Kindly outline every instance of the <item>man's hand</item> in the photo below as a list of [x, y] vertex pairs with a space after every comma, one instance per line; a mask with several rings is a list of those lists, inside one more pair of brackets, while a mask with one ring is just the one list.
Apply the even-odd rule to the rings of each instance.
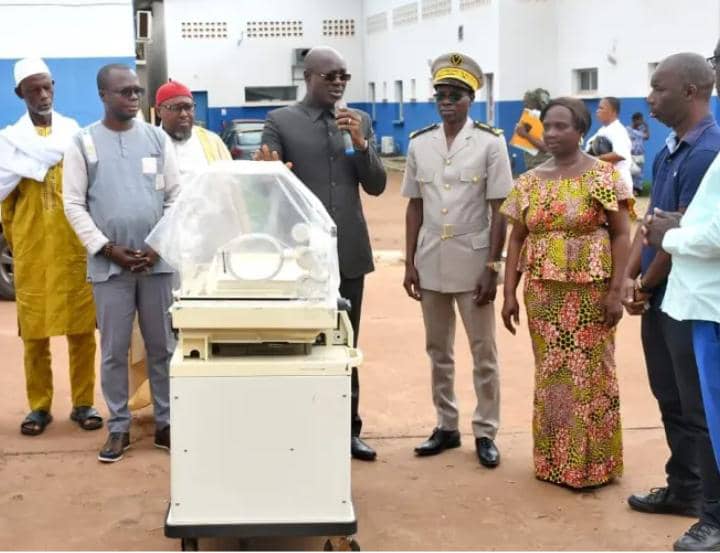
[[655, 207], [653, 214], [646, 216], [644, 223], [641, 229], [644, 244], [654, 247], [657, 249], [662, 249], [662, 242], [666, 232], [671, 229], [679, 227], [682, 213], [676, 212], [665, 212]]
[[[253, 161], [281, 161], [278, 152], [273, 150], [272, 153], [269, 148], [266, 144], [263, 144], [260, 149], [256, 150], [253, 155]], [[292, 169], [292, 162], [286, 162], [285, 164], [288, 169]]]
[[622, 303], [629, 315], [635, 316], [643, 314], [648, 308], [651, 295], [650, 293], [644, 293], [639, 291], [634, 280], [629, 278], [624, 279], [622, 297]]
[[342, 131], [347, 131], [350, 133], [354, 147], [358, 150], [365, 150], [366, 141], [361, 124], [362, 120], [359, 114], [346, 108], [340, 108], [336, 110], [336, 121], [338, 128]]
[[134, 250], [125, 246], [115, 245], [111, 245], [109, 255], [106, 255], [110, 260], [124, 269], [136, 272], [136, 267], [143, 265], [144, 261], [141, 257], [142, 252], [139, 250]]
[[403, 285], [408, 296], [418, 301], [421, 300], [421, 296], [419, 276], [418, 272], [413, 263], [407, 263], [406, 267]]
[[528, 124], [520, 123], [516, 125], [515, 129], [515, 133], [519, 136], [523, 138], [527, 139], [529, 135], [529, 130], [526, 125]]
[[513, 293], [513, 295], [505, 297], [501, 313], [505, 328], [508, 329], [514, 336], [516, 333], [516, 325], [519, 325], [519, 318], [520, 308], [516, 297]]
[[481, 306], [488, 304], [495, 299], [497, 291], [497, 281], [498, 273], [487, 268], [486, 267], [478, 281], [473, 298], [476, 305]]
[[138, 272], [149, 271], [157, 262], [159, 258], [158, 253], [148, 246], [146, 250], [137, 250], [136, 253], [139, 263], [135, 265], [131, 268], [131, 272]]
[[603, 311], [603, 323], [609, 327], [613, 327], [618, 324], [623, 315], [623, 311], [620, 293], [616, 291], [610, 290], [605, 296], [602, 303]]

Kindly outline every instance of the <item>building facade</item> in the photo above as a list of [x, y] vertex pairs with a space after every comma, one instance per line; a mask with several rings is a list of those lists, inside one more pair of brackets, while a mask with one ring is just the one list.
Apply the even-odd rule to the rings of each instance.
[[[130, 62], [137, 51], [137, 70], [149, 93], [145, 111], [149, 116], [155, 89], [169, 78], [183, 82], [193, 90], [198, 104], [196, 119], [217, 132], [233, 118], [263, 119], [269, 110], [303, 98], [302, 58], [310, 47], [322, 44], [334, 47], [344, 54], [352, 77], [347, 90], [347, 102], [372, 114], [378, 140], [399, 153], [406, 152], [409, 133], [438, 119], [431, 97], [430, 64], [437, 55], [454, 50], [476, 58], [486, 74], [485, 86], [477, 96], [472, 112], [474, 118], [499, 126], [509, 137], [522, 109], [523, 92], [542, 86], [554, 96], [571, 95], [583, 98], [593, 112], [601, 96], [618, 96], [622, 103], [621, 120], [627, 124], [633, 111], [648, 113], [645, 101], [653, 68], [665, 55], [686, 50], [710, 56], [720, 33], [720, 0], [423, 0], [124, 0], [44, 2], [37, 0], [0, 1], [0, 29], [5, 33], [0, 50], [0, 84], [12, 79], [11, 68], [17, 56], [41, 55], [47, 58], [58, 83], [58, 108], [86, 123], [99, 115], [100, 107], [94, 88], [94, 71], [108, 61]], [[9, 122], [23, 108], [12, 93], [12, 85], [0, 89], [3, 107], [0, 124]], [[660, 150], [668, 129], [652, 119], [648, 155]], [[139, 33], [132, 11], [151, 15]], [[522, 155], [512, 149], [520, 171]], [[141, 38], [133, 44], [133, 32]], [[650, 163], [644, 168], [649, 179]]]

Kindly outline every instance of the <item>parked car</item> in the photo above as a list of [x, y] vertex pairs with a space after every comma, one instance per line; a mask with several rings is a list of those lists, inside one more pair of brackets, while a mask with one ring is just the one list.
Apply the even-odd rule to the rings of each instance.
[[237, 119], [231, 121], [222, 132], [221, 137], [228, 148], [233, 159], [240, 160], [251, 160], [255, 151], [260, 148], [262, 132], [264, 125], [264, 121], [260, 120], [249, 120]]
[[0, 223], [0, 299], [13, 300], [15, 299], [15, 294], [13, 278], [13, 261], [11, 252], [3, 233], [2, 226]]

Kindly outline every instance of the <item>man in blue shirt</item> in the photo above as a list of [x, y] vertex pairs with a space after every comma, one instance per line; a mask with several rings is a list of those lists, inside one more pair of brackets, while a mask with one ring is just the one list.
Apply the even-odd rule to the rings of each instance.
[[[705, 175], [693, 200], [684, 215], [678, 212], [669, 213], [658, 211], [648, 218], [643, 229], [647, 243], [672, 255], [673, 264], [662, 308], [670, 317], [679, 321], [692, 321], [693, 341], [707, 422], [718, 465], [720, 465], [720, 216], [718, 210], [720, 206], [720, 154], [715, 159]], [[720, 41], [713, 55], [709, 60], [715, 70], [716, 86], [720, 91]], [[701, 535], [692, 544], [705, 544]]]
[[[658, 402], [671, 455], [666, 465], [667, 486], [653, 489], [649, 493], [629, 496], [628, 502], [634, 510], [651, 513], [669, 513], [701, 517], [674, 545], [676, 550], [706, 550], [720, 547], [720, 478], [708, 433], [693, 347], [691, 322], [675, 320], [660, 310], [671, 266], [669, 254], [650, 245], [642, 246], [643, 234], [637, 232], [626, 271], [626, 305], [630, 314], [642, 314], [641, 335], [651, 389]], [[720, 150], [720, 129], [710, 114], [709, 103], [715, 76], [704, 58], [695, 54], [677, 54], [664, 60], [653, 74], [648, 102], [653, 116], [673, 129], [653, 164], [653, 183], [649, 211], [656, 209], [683, 213], [690, 203], [706, 171]]]

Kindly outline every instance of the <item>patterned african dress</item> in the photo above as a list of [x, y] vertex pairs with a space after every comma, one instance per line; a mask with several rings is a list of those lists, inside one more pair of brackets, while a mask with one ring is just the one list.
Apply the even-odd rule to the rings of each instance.
[[619, 398], [614, 359], [614, 329], [603, 325], [602, 300], [608, 289], [612, 268], [611, 248], [606, 211], [617, 211], [619, 201], [628, 199], [625, 185], [609, 163], [598, 161], [591, 169], [579, 177], [568, 179], [542, 179], [530, 171], [520, 176], [500, 210], [511, 219], [527, 226], [529, 232], [522, 249], [519, 270], [525, 273], [524, 294], [528, 323], [535, 359], [535, 384], [533, 414], [534, 461], [536, 476], [540, 479], [577, 488], [600, 485], [622, 474], [623, 466]]

